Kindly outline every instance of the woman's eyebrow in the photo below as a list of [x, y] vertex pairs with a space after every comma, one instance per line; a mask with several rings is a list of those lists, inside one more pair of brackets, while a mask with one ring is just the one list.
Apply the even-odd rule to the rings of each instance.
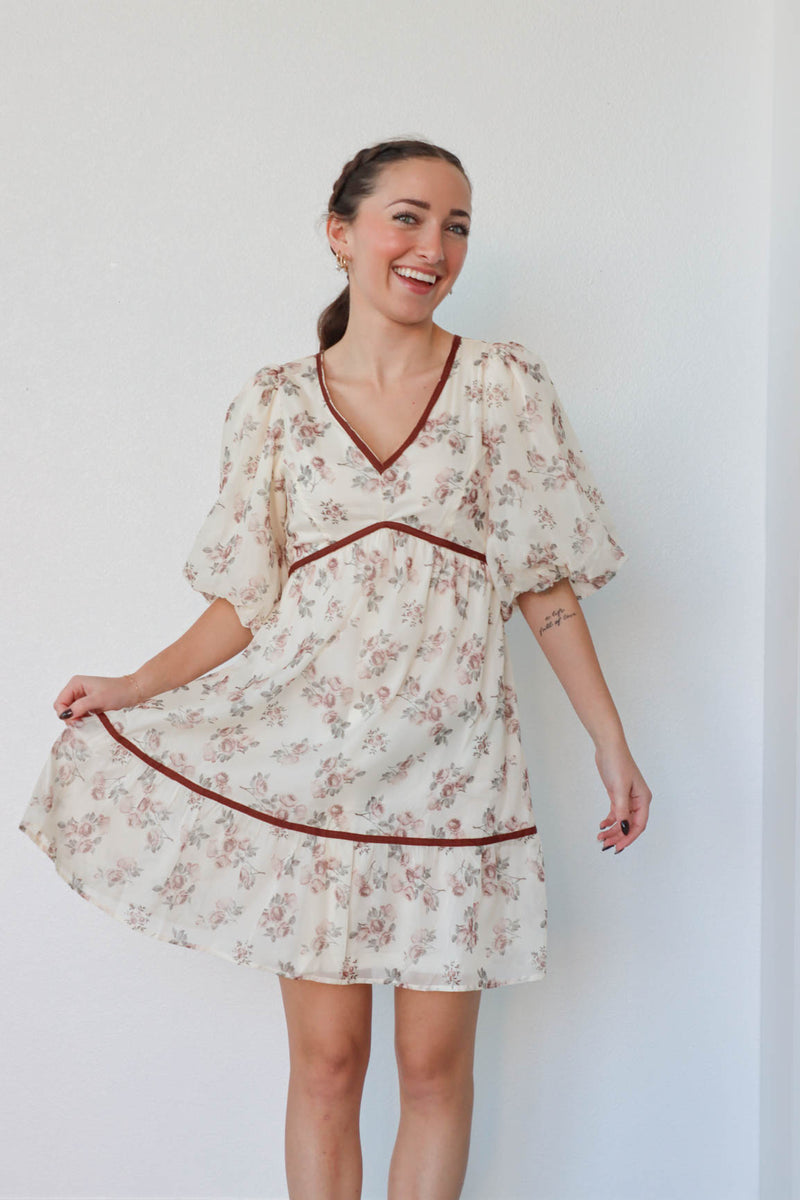
[[[390, 207], [392, 204], [403, 203], [414, 205], [426, 210], [430, 209], [431, 205], [427, 202], [419, 200], [406, 198], [402, 198], [391, 202], [385, 207]], [[471, 214], [463, 210], [451, 209], [449, 215], [455, 215], [469, 218]]]

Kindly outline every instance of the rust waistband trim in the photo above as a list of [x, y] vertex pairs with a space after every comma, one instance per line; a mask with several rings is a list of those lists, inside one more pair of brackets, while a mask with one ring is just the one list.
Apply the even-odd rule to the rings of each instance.
[[475, 838], [432, 838], [363, 834], [328, 829], [282, 820], [226, 797], [194, 782], [156, 760], [138, 747], [120, 732], [105, 713], [101, 712], [95, 714], [112, 737], [128, 751], [159, 772], [197, 794], [213, 800], [224, 806], [271, 825], [323, 838], [330, 838], [361, 843], [377, 843], [403, 845], [449, 846], [482, 846], [533, 835], [538, 832], [535, 825], [518, 830]]
[[411, 535], [439, 546], [473, 558], [486, 564], [486, 555], [472, 548], [419, 529], [401, 522], [387, 520], [374, 523], [307, 555], [300, 558], [289, 567], [287, 577], [303, 565], [333, 552], [382, 528], [390, 528], [402, 533]]

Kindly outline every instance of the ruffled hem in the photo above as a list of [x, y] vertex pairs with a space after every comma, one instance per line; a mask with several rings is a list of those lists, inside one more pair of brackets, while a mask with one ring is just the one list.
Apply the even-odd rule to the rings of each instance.
[[419, 991], [467, 991], [536, 981], [545, 977], [546, 971], [544, 967], [522, 977], [462, 984], [457, 986], [449, 983], [415, 983], [406, 978], [395, 978], [388, 968], [380, 975], [363, 970], [354, 978], [304, 971], [301, 975], [286, 964], [248, 960], [226, 950], [218, 945], [199, 940], [190, 942], [184, 938], [184, 931], [172, 927], [131, 924], [107, 897], [87, 889], [65, 870], [65, 864], [59, 861], [44, 834], [23, 820], [19, 827], [50, 858], [57, 873], [78, 895], [118, 921], [157, 940], [189, 949], [204, 951], [237, 965], [244, 965], [284, 977], [346, 986], [351, 983], [391, 984]]
[[159, 939], [283, 976], [332, 983], [384, 983], [420, 990], [467, 991], [534, 981], [546, 973], [546, 913], [541, 848], [538, 833], [487, 846], [423, 846], [341, 841], [264, 824], [202, 796], [146, 765], [113, 740], [96, 718], [84, 718], [80, 734], [84, 757], [65, 766], [55, 744], [19, 828], [48, 855], [60, 876], [78, 894], [129, 927]]

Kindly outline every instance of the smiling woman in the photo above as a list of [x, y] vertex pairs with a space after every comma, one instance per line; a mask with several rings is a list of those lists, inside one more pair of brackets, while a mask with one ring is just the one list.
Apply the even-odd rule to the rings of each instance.
[[319, 349], [296, 360], [263, 366], [251, 376], [225, 412], [217, 498], [202, 524], [183, 571], [210, 606], [188, 631], [132, 674], [119, 678], [73, 676], [53, 704], [64, 725], [20, 825], [75, 890], [136, 930], [278, 975], [286, 1015], [291, 1064], [285, 1144], [290, 1197], [330, 1197], [361, 1192], [359, 1113], [371, 1037], [371, 984], [394, 986], [401, 1118], [389, 1175], [388, 1199], [460, 1195], [469, 1147], [474, 1044], [482, 990], [541, 979], [546, 969], [546, 905], [543, 858], [523, 748], [506, 621], [519, 607], [588, 731], [610, 808], [596, 835], [602, 849], [625, 850], [646, 828], [650, 794], [628, 748], [578, 603], [611, 580], [626, 556], [542, 358], [516, 341], [491, 342], [447, 331], [432, 320], [465, 265], [472, 187], [457, 157], [427, 142], [393, 140], [360, 152], [344, 169], [330, 197], [326, 236], [349, 284], [319, 318]]
[[[366, 151], [346, 165], [330, 196], [327, 229], [330, 247], [348, 276], [348, 286], [320, 317], [318, 331], [323, 352], [348, 336], [337, 357], [342, 363], [357, 340], [363, 318], [385, 303], [424, 295], [429, 302], [422, 310], [413, 305], [392, 315], [406, 325], [417, 324], [430, 341], [432, 311], [452, 289], [465, 261], [471, 220], [471, 186], [459, 160], [449, 152], [422, 142], [386, 143]], [[442, 346], [439, 342], [433, 353], [441, 355]]]

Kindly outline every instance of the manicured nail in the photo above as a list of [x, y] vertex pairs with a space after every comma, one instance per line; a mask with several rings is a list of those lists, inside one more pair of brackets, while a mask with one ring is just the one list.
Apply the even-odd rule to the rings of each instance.
[[72, 709], [68, 708], [59, 714], [59, 719], [64, 719], [69, 718], [72, 714]]
[[620, 827], [623, 835], [627, 836], [629, 832], [630, 828], [629, 823], [626, 819], [622, 819], [620, 823]]
[[604, 852], [612, 848], [612, 844], [610, 843], [602, 847], [602, 851]]

